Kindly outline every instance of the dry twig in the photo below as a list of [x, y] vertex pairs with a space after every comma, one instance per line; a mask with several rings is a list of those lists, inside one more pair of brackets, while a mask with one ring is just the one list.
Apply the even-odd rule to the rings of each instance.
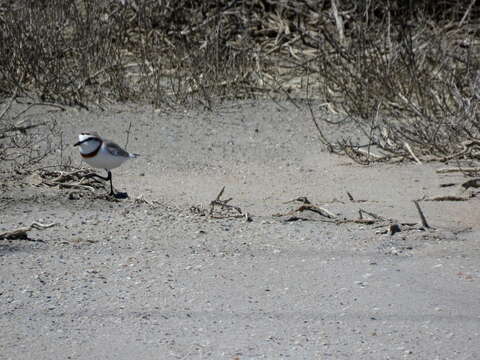
[[[247, 212], [243, 212], [240, 207], [228, 204], [233, 198], [229, 198], [224, 200], [221, 199], [225, 189], [224, 185], [215, 199], [210, 202], [210, 209], [208, 214], [212, 218], [220, 219], [225, 218], [245, 218], [246, 221], [251, 221], [251, 217]], [[221, 211], [215, 211], [219, 207]]]
[[436, 173], [440, 174], [451, 173], [459, 172], [466, 173], [480, 173], [480, 167], [466, 167], [464, 168], [460, 167], [456, 167], [454, 168], [441, 168], [436, 170]]
[[367, 202], [369, 200], [355, 199], [354, 199], [353, 195], [349, 192], [347, 191], [346, 193], [350, 201], [350, 202], [357, 203]]
[[422, 163], [417, 156], [416, 156], [411, 147], [407, 142], [404, 142], [404, 146], [405, 148], [411, 156], [418, 164], [422, 164]]
[[94, 177], [90, 176], [91, 172], [86, 169], [78, 169], [71, 171], [52, 171], [43, 169], [38, 172], [40, 176], [40, 182], [36, 185], [45, 185], [53, 187], [57, 186], [60, 188], [70, 188], [83, 190], [87, 190], [94, 193], [96, 188], [103, 186], [101, 182]]
[[17, 229], [0, 233], [0, 239], [5, 240], [29, 240], [28, 235], [27, 233], [33, 229], [42, 230], [55, 226], [57, 223], [46, 224], [42, 224], [37, 222], [33, 222], [30, 226], [26, 227], [22, 227]]
[[480, 188], [480, 178], [475, 178], [477, 179], [472, 179], [461, 184], [462, 187], [466, 189], [464, 190], [471, 188]]
[[424, 201], [467, 201], [472, 198], [473, 193], [468, 196], [449, 195], [445, 195], [432, 197], [421, 199]]
[[[383, 228], [382, 230], [375, 232], [378, 234], [388, 234], [393, 235], [398, 232], [403, 231], [432, 229], [427, 223], [422, 211], [416, 202], [417, 210], [418, 210], [421, 218], [421, 228], [418, 223], [404, 222], [399, 222], [393, 219], [389, 219], [369, 211], [363, 209], [359, 209], [359, 214], [358, 218], [347, 218], [336, 215], [325, 209], [315, 205], [310, 202], [307, 197], [302, 196], [285, 203], [290, 203], [294, 201], [298, 201], [304, 203], [301, 206], [283, 214], [279, 213], [271, 215], [277, 217], [288, 217], [282, 221], [291, 222], [289, 221], [308, 220], [299, 216], [296, 214], [306, 211], [310, 211], [321, 215], [321, 218], [315, 219], [318, 221], [333, 223], [338, 225], [351, 223], [355, 224], [372, 225], [376, 228]], [[353, 199], [353, 196], [347, 192], [350, 199]]]
[[[290, 211], [285, 214], [274, 214], [273, 216], [279, 217], [284, 216], [292, 216], [296, 213], [307, 211], [310, 211], [318, 214], [328, 219], [334, 219], [338, 217], [328, 210], [319, 206], [312, 204], [308, 198], [304, 196], [298, 197], [289, 201], [285, 202], [285, 204], [296, 202], [300, 202], [304, 204], [297, 208]], [[286, 221], [292, 221], [291, 219]], [[296, 218], [297, 220], [300, 218]]]
[[422, 226], [425, 228], [430, 228], [430, 227], [427, 222], [426, 218], [418, 202], [419, 201], [414, 200], [413, 202], [415, 205], [420, 217]]

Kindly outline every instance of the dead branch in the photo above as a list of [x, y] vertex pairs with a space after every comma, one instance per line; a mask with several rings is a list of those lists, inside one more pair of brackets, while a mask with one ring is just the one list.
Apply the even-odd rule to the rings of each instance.
[[479, 173], [480, 171], [480, 167], [466, 167], [464, 168], [460, 167], [457, 167], [453, 168], [441, 168], [436, 170], [436, 173], [440, 174], [451, 173], [459, 172], [466, 173]]
[[[210, 202], [210, 209], [208, 213], [209, 217], [217, 219], [228, 218], [245, 218], [246, 221], [251, 221], [251, 217], [247, 212], [243, 212], [240, 207], [228, 204], [233, 198], [229, 198], [224, 200], [221, 199], [225, 189], [224, 185], [215, 199]], [[220, 211], [216, 211], [216, 207], [220, 207]]]
[[461, 28], [463, 24], [467, 18], [472, 8], [476, 1], [477, 0], [472, 0], [464, 14], [460, 22], [459, 23], [458, 27]]
[[298, 197], [283, 203], [286, 204], [296, 202], [301, 202], [303, 205], [293, 210], [292, 210], [285, 214], [274, 214], [273, 216], [281, 217], [282, 216], [290, 216], [296, 213], [300, 212], [309, 211], [314, 212], [320, 215], [329, 219], [333, 219], [336, 218], [336, 215], [324, 208], [312, 204], [306, 196], [301, 196], [303, 197]]
[[405, 148], [411, 156], [418, 164], [422, 164], [422, 163], [419, 159], [414, 153], [412, 149], [408, 143], [406, 142], [404, 142], [404, 146]]
[[91, 172], [86, 169], [78, 169], [71, 171], [52, 171], [41, 169], [38, 173], [40, 179], [35, 181], [34, 185], [44, 185], [52, 187], [67, 188], [83, 190], [87, 190], [94, 193], [96, 188], [104, 185], [98, 180], [91, 176]]
[[[13, 95], [11, 96], [6, 105], [0, 114], [0, 121], [10, 109], [12, 105], [14, 100], [17, 98], [19, 90], [19, 86], [17, 85], [15, 88]], [[23, 73], [20, 80], [20, 84], [23, 81], [24, 75]]]
[[296, 212], [311, 211], [329, 219], [333, 219], [336, 218], [336, 215], [324, 208], [311, 204], [304, 204], [306, 205], [302, 205], [295, 210], [293, 211]]
[[472, 198], [473, 194], [470, 194], [470, 196], [463, 196], [451, 195], [437, 196], [423, 199], [423, 201], [467, 201]]
[[3, 240], [28, 240], [28, 232], [34, 229], [41, 230], [43, 230], [54, 226], [58, 224], [56, 223], [46, 224], [42, 224], [37, 222], [33, 222], [30, 226], [26, 227], [22, 227], [17, 229], [0, 233], [0, 239]]
[[480, 188], [480, 178], [475, 178], [477, 179], [472, 179], [466, 182], [461, 184], [462, 187], [466, 189], [464, 190], [471, 188]]
[[480, 145], [480, 141], [478, 140], [464, 140], [460, 145], [462, 149], [459, 151], [446, 156], [440, 157], [436, 157], [437, 160], [441, 162], [445, 162], [453, 159], [457, 159], [468, 155], [473, 158], [472, 153], [472, 152], [474, 148], [478, 148]]
[[59, 183], [57, 184], [45, 182], [45, 184], [53, 186], [57, 186], [60, 188], [67, 188], [83, 190], [87, 190], [91, 192], [95, 193], [95, 189], [93, 187], [79, 183]]
[[126, 141], [124, 147], [126, 149], [127, 149], [129, 140], [131, 127], [132, 125], [132, 121], [130, 121], [129, 124], [129, 126], [126, 132], [127, 134]]
[[354, 199], [353, 195], [349, 192], [347, 191], [346, 193], [350, 201], [350, 202], [357, 203], [367, 202], [369, 200], [364, 200], [360, 199], [358, 200]]
[[350, 144], [344, 142], [340, 142], [338, 145], [341, 151], [343, 151], [346, 155], [357, 163], [363, 165], [368, 165], [373, 162], [382, 162], [392, 160], [392, 157], [388, 155], [379, 155], [374, 153], [370, 150], [366, 150]]
[[359, 217], [360, 219], [364, 219], [363, 216], [363, 214], [365, 214], [371, 217], [372, 219], [382, 221], [386, 221], [386, 219], [378, 215], [371, 212], [365, 211], [367, 210], [359, 209]]
[[[332, 223], [337, 225], [346, 224], [351, 224], [374, 225], [374, 228], [383, 228], [375, 233], [379, 234], [388, 234], [393, 235], [398, 232], [405, 231], [432, 229], [428, 224], [424, 215], [417, 201], [414, 201], [420, 216], [421, 224], [409, 222], [399, 222], [393, 219], [387, 218], [363, 209], [358, 210], [359, 215], [358, 218], [349, 218], [336, 215], [325, 209], [310, 203], [307, 197], [303, 196], [304, 197], [299, 197], [285, 203], [290, 203], [295, 201], [299, 201], [303, 203], [301, 206], [285, 213], [278, 213], [271, 215], [275, 217], [286, 217], [283, 221], [289, 222], [303, 220], [311, 220], [311, 219], [299, 216], [298, 214], [306, 211], [310, 211], [318, 214], [322, 217], [314, 219], [317, 221]], [[351, 200], [353, 197], [348, 191], [347, 194]]]
[[342, 45], [345, 45], [345, 41], [344, 28], [343, 20], [338, 11], [337, 0], [331, 0], [331, 6], [336, 25], [339, 38]]
[[7, 128], [1, 129], [0, 130], [0, 139], [3, 139], [11, 137], [11, 134], [8, 134], [14, 132], [19, 132], [23, 134], [25, 134], [27, 130], [35, 128], [41, 126], [46, 125], [46, 123], [36, 123], [38, 124], [33, 124], [25, 126], [11, 126]]
[[302, 197], [298, 197], [294, 199], [284, 202], [284, 204], [286, 204], [294, 202], [301, 202], [305, 204], [311, 204], [311, 203], [307, 197], [303, 196]]
[[351, 223], [368, 225], [372, 225], [378, 222], [374, 219], [363, 219], [357, 218], [359, 219], [340, 219], [334, 222], [338, 225], [341, 224]]
[[456, 186], [458, 184], [456, 183], [443, 183], [439, 185], [441, 188], [448, 187]]
[[413, 202], [415, 205], [420, 217], [422, 226], [426, 228], [430, 228], [430, 226], [429, 226], [422, 210], [417, 200], [413, 200]]

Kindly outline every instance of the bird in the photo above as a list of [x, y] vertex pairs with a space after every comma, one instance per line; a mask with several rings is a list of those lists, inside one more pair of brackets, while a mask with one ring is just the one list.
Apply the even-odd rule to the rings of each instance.
[[78, 137], [79, 141], [74, 144], [74, 146], [79, 146], [80, 154], [84, 161], [89, 165], [95, 168], [105, 169], [107, 172], [107, 177], [104, 177], [97, 174], [91, 174], [91, 175], [110, 182], [110, 195], [116, 197], [117, 197], [113, 189], [111, 170], [120, 166], [128, 159], [137, 158], [140, 154], [133, 154], [128, 152], [114, 142], [101, 137], [95, 132], [83, 132]]

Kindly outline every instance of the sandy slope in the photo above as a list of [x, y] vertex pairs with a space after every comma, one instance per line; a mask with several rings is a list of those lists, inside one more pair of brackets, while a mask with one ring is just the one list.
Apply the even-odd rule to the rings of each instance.
[[[463, 181], [459, 175], [439, 176], [434, 170], [446, 164], [379, 165], [367, 168], [322, 151], [307, 112], [286, 104], [250, 102], [228, 104], [214, 113], [198, 110], [167, 114], [136, 107], [119, 107], [108, 112], [69, 111], [55, 115], [67, 142], [74, 143], [77, 132], [94, 129], [123, 145], [130, 120], [132, 125], [128, 149], [143, 156], [114, 171], [114, 186], [130, 194], [130, 199], [114, 202], [86, 195], [71, 201], [66, 190], [38, 188], [5, 178], [2, 183], [0, 232], [35, 221], [60, 223], [51, 229], [30, 232], [33, 241], [0, 241], [0, 341], [0, 358], [23, 359], [166, 359], [333, 358], [384, 359], [388, 358], [473, 359], [480, 357], [480, 233], [478, 197], [466, 202], [421, 202], [422, 207], [435, 231], [378, 235], [372, 227], [350, 224], [339, 226], [318, 221], [283, 222], [271, 215], [292, 208], [283, 202], [302, 195], [336, 213], [355, 218], [359, 207], [399, 221], [419, 221], [411, 200], [429, 196], [456, 193], [459, 187], [439, 188], [440, 183]], [[210, 220], [189, 212], [191, 205], [208, 204], [223, 186], [227, 186], [225, 196], [253, 216], [252, 222], [235, 219]], [[65, 147], [62, 157], [72, 156], [73, 165], [81, 165], [76, 149]], [[142, 194], [145, 199], [158, 201], [155, 206], [133, 201]], [[367, 202], [349, 203], [346, 191]], [[51, 165], [59, 162], [59, 152], [47, 160]]]

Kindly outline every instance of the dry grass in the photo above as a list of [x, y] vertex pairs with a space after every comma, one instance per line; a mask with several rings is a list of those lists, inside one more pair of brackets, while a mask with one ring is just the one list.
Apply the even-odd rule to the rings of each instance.
[[[349, 35], [343, 45], [338, 36], [328, 31], [323, 31], [322, 36], [325, 46], [321, 48], [318, 70], [324, 88], [322, 93], [331, 107], [345, 114], [348, 121], [353, 121], [361, 129], [368, 140], [362, 145], [364, 149], [378, 148], [384, 155], [380, 159], [395, 157], [407, 158], [418, 162], [431, 159], [450, 159], [458, 155], [479, 158], [480, 150], [478, 143], [480, 136], [479, 100], [480, 80], [480, 51], [479, 25], [467, 21], [469, 13], [476, 10], [478, 16], [478, 8], [454, 9], [447, 21], [440, 18], [446, 13], [432, 14], [417, 11], [410, 17], [393, 16], [399, 9], [387, 7], [373, 25], [366, 15], [358, 16]], [[349, 155], [359, 155], [364, 163], [377, 160], [370, 152], [360, 154], [361, 144], [352, 144], [347, 138], [332, 147]]]
[[[293, 101], [298, 98], [319, 99], [331, 110], [341, 113], [363, 131], [367, 140], [362, 144], [354, 143], [348, 138], [333, 142], [321, 137], [330, 150], [346, 154], [364, 164], [379, 160], [410, 159], [419, 162], [430, 159], [479, 158], [480, 120], [478, 110], [480, 79], [480, 45], [479, 26], [480, 5], [473, 1], [462, 2], [451, 0], [440, 2], [424, 0], [406, 3], [402, 1], [302, 0], [271, 1], [267, 0], [241, 1], [135, 0], [9, 1], [0, 1], [0, 95], [5, 109], [11, 99], [25, 98], [37, 101], [86, 107], [125, 101], [148, 102], [161, 109], [200, 103], [210, 110], [221, 100], [271, 96], [287, 98]], [[6, 111], [2, 119], [2, 136], [9, 137], [5, 130], [11, 128]], [[317, 121], [318, 131], [333, 124]], [[312, 117], [315, 121], [316, 108], [312, 108]]]

